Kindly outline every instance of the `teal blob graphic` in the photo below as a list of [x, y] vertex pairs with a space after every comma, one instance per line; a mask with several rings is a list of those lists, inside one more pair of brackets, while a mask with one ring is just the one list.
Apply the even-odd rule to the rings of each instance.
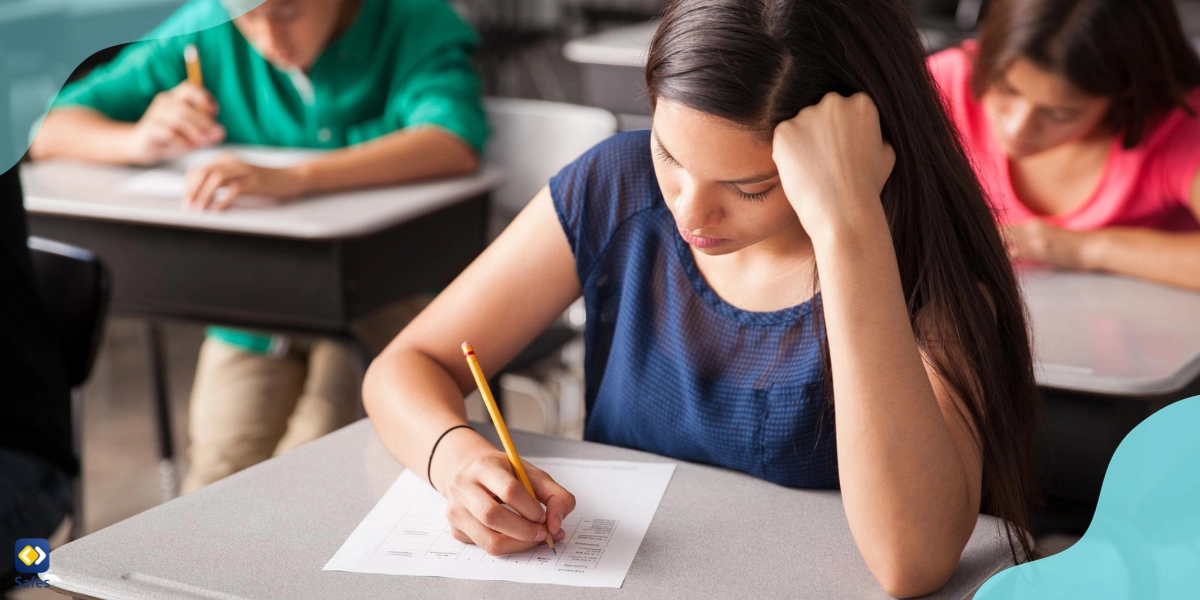
[[194, 29], [200, 30], [224, 24], [261, 4], [261, 0], [0, 0], [0, 172], [8, 171], [28, 148], [31, 133], [47, 108], [75, 68], [91, 55], [103, 49], [130, 42], [184, 34], [191, 31], [161, 31], [157, 26], [182, 7], [190, 4], [207, 16]]
[[979, 600], [1082, 599], [1099, 600], [1200, 598], [1200, 397], [1193, 397], [1167, 406], [1136, 427], [1120, 444], [1107, 470], [1095, 516], [1085, 535], [1072, 547], [1057, 555], [1007, 569], [988, 580], [975, 597]]

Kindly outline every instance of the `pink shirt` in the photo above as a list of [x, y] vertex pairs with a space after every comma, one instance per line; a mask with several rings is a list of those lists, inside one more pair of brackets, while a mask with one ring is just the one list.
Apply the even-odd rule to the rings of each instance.
[[[1190, 193], [1200, 169], [1200, 118], [1190, 117], [1181, 109], [1174, 110], [1150, 129], [1136, 148], [1124, 149], [1121, 136], [1115, 137], [1099, 184], [1089, 199], [1073, 210], [1058, 216], [1037, 215], [1024, 205], [1012, 187], [1007, 156], [994, 137], [981, 105], [972, 94], [970, 83], [975, 42], [969, 41], [960, 48], [947, 49], [928, 58], [928, 66], [940, 89], [951, 118], [960, 130], [967, 153], [998, 220], [1003, 223], [1017, 223], [1038, 217], [1051, 224], [1070, 230], [1090, 230], [1112, 226], [1144, 227], [1176, 231], [1200, 230], [1200, 226], [1190, 208]], [[1199, 87], [1190, 94], [1188, 103], [1200, 112], [1200, 91]]]

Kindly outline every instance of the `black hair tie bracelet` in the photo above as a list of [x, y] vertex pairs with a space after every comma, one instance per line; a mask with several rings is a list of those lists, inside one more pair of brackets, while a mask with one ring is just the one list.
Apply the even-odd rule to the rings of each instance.
[[437, 448], [440, 443], [447, 434], [457, 429], [463, 428], [474, 429], [469, 425], [465, 424], [461, 424], [449, 428], [438, 437], [433, 446], [430, 453], [427, 465], [427, 480], [436, 491], [436, 486], [433, 485], [431, 474], [432, 459]]

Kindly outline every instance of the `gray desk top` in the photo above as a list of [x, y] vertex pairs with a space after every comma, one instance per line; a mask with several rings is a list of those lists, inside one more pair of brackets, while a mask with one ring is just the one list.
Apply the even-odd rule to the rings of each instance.
[[1022, 272], [1021, 283], [1031, 318], [1039, 383], [1047, 387], [1112, 395], [1149, 396], [1178, 391], [1200, 376], [1200, 293], [1117, 276], [1033, 269]]
[[568, 60], [578, 63], [640, 68], [645, 65], [649, 44], [658, 25], [657, 19], [632, 25], [608, 30], [595, 34], [568, 41], [564, 46], [563, 53]]
[[[622, 27], [618, 27], [568, 41], [563, 48], [563, 56], [570, 61], [583, 64], [638, 68], [645, 67], [649, 46], [659, 21], [655, 19]], [[933, 51], [946, 47], [952, 42], [946, 33], [935, 29], [919, 29], [925, 51]]]
[[[585, 598], [749, 597], [876, 598], [887, 597], [869, 573], [851, 538], [838, 492], [790, 490], [735, 472], [680, 462], [622, 589], [530, 586], [523, 584], [321, 571], [325, 564], [402, 471], [364, 420], [297, 450], [54, 550], [48, 576], [59, 591], [103, 599], [163, 600], [441, 597], [450, 598], [526, 599], [549, 593], [558, 599]], [[936, 598], [961, 598], [972, 595], [986, 578], [1011, 563], [995, 518], [982, 516], [955, 575]], [[532, 455], [662, 462], [662, 457], [613, 447], [517, 432], [513, 436], [522, 452]], [[714, 543], [701, 546], [692, 541], [700, 530]]]
[[478, 173], [467, 177], [312, 197], [276, 206], [253, 208], [239, 207], [223, 212], [200, 212], [184, 210], [177, 199], [131, 196], [117, 192], [117, 184], [143, 171], [139, 169], [93, 165], [61, 160], [27, 163], [20, 168], [28, 213], [114, 220], [181, 228], [213, 230], [303, 239], [337, 239], [366, 235], [484, 193], [497, 187], [504, 180], [500, 169], [488, 165]]

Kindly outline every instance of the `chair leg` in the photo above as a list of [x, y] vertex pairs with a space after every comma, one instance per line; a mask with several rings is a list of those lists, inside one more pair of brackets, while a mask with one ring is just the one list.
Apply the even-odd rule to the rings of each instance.
[[160, 456], [159, 468], [161, 497], [164, 502], [175, 498], [178, 494], [178, 479], [174, 461], [175, 455], [171, 423], [169, 399], [167, 389], [167, 377], [161, 331], [154, 321], [146, 320], [144, 330], [147, 352], [147, 363], [150, 367], [150, 375], [151, 391], [155, 414]]
[[69, 533], [69, 541], [81, 538], [84, 532], [83, 509], [84, 506], [82, 478], [83, 471], [82, 450], [83, 445], [82, 434], [83, 411], [82, 398], [82, 392], [78, 387], [71, 390], [71, 413], [72, 445], [79, 472], [72, 480], [72, 521]]

